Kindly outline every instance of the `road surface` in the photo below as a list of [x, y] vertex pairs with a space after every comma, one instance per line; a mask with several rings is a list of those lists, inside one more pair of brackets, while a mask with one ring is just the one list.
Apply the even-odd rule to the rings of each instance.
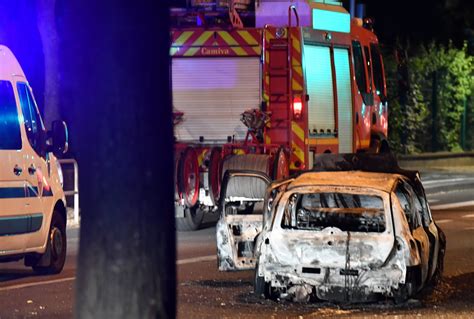
[[[252, 284], [253, 272], [219, 273], [216, 268], [215, 229], [211, 217], [204, 228], [196, 232], [178, 232], [177, 270], [178, 274], [178, 318], [203, 318], [238, 317], [251, 318], [272, 317], [279, 318], [291, 317], [300, 318], [323, 317], [373, 317], [386, 316], [395, 318], [421, 316], [457, 318], [461, 317], [474, 318], [474, 268], [474, 174], [433, 173], [423, 174], [423, 179], [435, 219], [447, 234], [448, 243], [445, 265], [445, 277], [439, 289], [432, 295], [420, 301], [412, 300], [405, 304], [396, 306], [390, 303], [347, 307], [327, 303], [309, 304], [298, 304], [287, 302], [277, 302], [258, 299], [252, 293]], [[48, 276], [36, 276], [20, 263], [0, 264], [0, 319], [9, 318], [72, 318], [77, 252], [79, 240], [79, 228], [68, 229], [68, 254], [64, 271], [60, 275]]]

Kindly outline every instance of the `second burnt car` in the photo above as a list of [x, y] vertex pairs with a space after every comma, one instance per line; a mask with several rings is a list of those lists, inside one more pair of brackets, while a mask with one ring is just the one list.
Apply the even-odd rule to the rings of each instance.
[[[372, 156], [350, 154], [321, 156], [314, 171], [303, 173], [297, 177], [273, 183], [266, 190], [232, 198], [224, 194], [224, 185], [221, 200], [223, 210], [217, 228], [219, 270], [234, 270], [255, 268], [255, 292], [268, 298], [290, 299], [295, 301], [324, 300], [340, 302], [363, 302], [392, 298], [399, 302], [414, 296], [435, 286], [441, 277], [446, 244], [445, 236], [433, 219], [418, 172], [401, 170], [390, 155]], [[263, 181], [262, 173], [255, 173], [254, 178]], [[238, 172], [232, 172], [227, 179], [238, 176]], [[252, 178], [247, 171], [247, 179]]]

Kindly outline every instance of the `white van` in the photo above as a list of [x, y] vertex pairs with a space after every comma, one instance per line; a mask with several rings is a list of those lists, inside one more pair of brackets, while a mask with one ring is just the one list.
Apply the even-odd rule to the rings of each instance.
[[16, 261], [24, 257], [26, 266], [31, 266], [35, 271], [43, 273], [59, 273], [64, 265], [66, 254], [66, 214], [64, 193], [62, 187], [62, 176], [59, 165], [55, 157], [64, 153], [67, 149], [67, 127], [63, 121], [53, 121], [52, 131], [46, 131], [39, 113], [33, 94], [22, 69], [12, 52], [6, 46], [0, 45], [0, 262]]

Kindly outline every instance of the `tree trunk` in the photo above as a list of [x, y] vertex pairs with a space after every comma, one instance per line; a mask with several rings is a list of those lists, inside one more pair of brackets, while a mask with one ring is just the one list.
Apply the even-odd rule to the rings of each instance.
[[173, 195], [173, 138], [169, 81], [169, 37], [167, 5], [160, 1], [144, 1], [106, 0], [102, 1], [80, 0], [58, 0], [59, 27], [61, 42], [61, 104], [63, 113], [70, 126], [73, 151], [77, 156], [80, 170], [81, 217], [80, 244], [76, 290], [75, 314], [77, 318], [174, 318], [176, 309], [175, 236]]
[[55, 13], [55, 8], [56, 0], [37, 0], [37, 22], [43, 48], [45, 72], [44, 103], [44, 119], [46, 128], [51, 128], [51, 122], [60, 118], [59, 109], [59, 58], [58, 53], [59, 40], [56, 28]]

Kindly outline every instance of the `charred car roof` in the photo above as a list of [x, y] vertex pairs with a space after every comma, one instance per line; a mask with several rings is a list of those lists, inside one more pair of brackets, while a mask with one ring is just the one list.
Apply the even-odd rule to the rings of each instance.
[[311, 170], [316, 172], [327, 171], [353, 171], [357, 170], [367, 172], [398, 174], [405, 176], [410, 179], [416, 178], [418, 171], [406, 170], [399, 167], [396, 156], [392, 153], [373, 154], [365, 153], [352, 153], [350, 154], [320, 154], [315, 157], [314, 168]]
[[398, 178], [403, 175], [412, 182], [419, 176], [417, 171], [406, 170], [399, 167], [396, 157], [391, 153], [378, 154], [358, 153], [356, 154], [318, 154], [315, 159], [314, 168], [310, 171], [303, 172], [288, 185], [288, 189], [296, 187], [312, 185], [327, 185], [340, 186], [367, 187], [384, 191], [389, 192]]
[[359, 171], [345, 171], [343, 172], [307, 172], [302, 174], [293, 180], [287, 187], [288, 190], [299, 187], [308, 186], [339, 186], [350, 187], [371, 188], [387, 192], [391, 191], [399, 176], [398, 174], [378, 173]]

